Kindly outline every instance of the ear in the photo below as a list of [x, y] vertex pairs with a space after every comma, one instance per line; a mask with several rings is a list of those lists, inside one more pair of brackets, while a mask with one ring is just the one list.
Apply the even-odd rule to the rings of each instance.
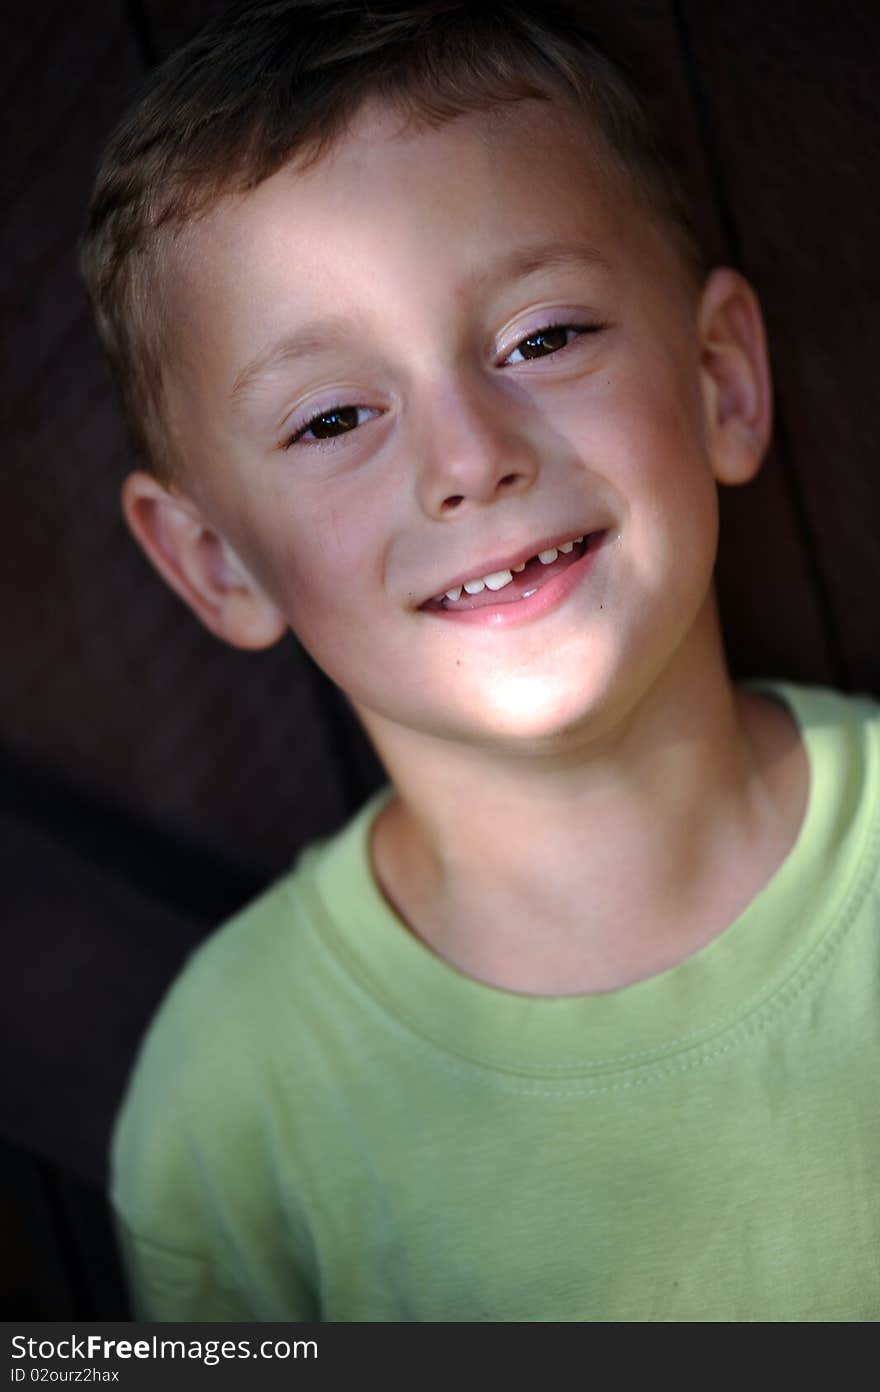
[[128, 476], [122, 488], [122, 509], [129, 528], [155, 568], [209, 630], [237, 648], [254, 649], [269, 647], [285, 633], [287, 625], [283, 615], [252, 577], [228, 543], [206, 519], [196, 503], [174, 489], [167, 489], [149, 474], [138, 471]]
[[701, 370], [708, 443], [716, 479], [723, 484], [747, 483], [757, 472], [768, 447], [772, 424], [772, 389], [763, 321], [758, 299], [745, 278], [731, 268], [721, 267], [710, 272], [701, 296], [698, 317], [701, 352]]

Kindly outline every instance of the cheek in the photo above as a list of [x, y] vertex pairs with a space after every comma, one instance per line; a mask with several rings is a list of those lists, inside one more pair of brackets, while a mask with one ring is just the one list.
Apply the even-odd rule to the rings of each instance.
[[673, 370], [673, 363], [649, 359], [619, 381], [611, 405], [617, 423], [616, 434], [621, 459], [622, 479], [633, 497], [643, 493], [654, 497], [658, 504], [675, 502], [675, 511], [688, 512], [692, 506], [702, 512], [708, 499], [715, 497], [714, 478], [705, 445], [698, 397], [692, 390], [689, 378]]
[[711, 582], [718, 538], [718, 502], [716, 485], [702, 435], [702, 421], [686, 377], [678, 375], [666, 364], [650, 359], [619, 379], [607, 400], [605, 452], [608, 482], [616, 489], [621, 503], [623, 574], [636, 577], [643, 590], [669, 606], [670, 612], [690, 613]]
[[325, 493], [323, 497], [297, 497], [295, 510], [289, 500], [278, 499], [271, 527], [262, 529], [261, 544], [264, 561], [271, 574], [271, 583], [289, 622], [304, 645], [320, 663], [324, 654], [355, 646], [364, 627], [364, 608], [375, 588], [377, 568], [381, 563], [381, 538], [377, 540], [371, 517], [361, 509], [336, 505]]

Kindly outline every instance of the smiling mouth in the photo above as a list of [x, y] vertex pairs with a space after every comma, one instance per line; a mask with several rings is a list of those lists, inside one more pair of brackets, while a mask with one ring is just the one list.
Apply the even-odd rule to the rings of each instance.
[[475, 592], [470, 593], [463, 585], [446, 594], [430, 599], [420, 606], [423, 611], [463, 612], [476, 609], [514, 604], [528, 598], [549, 582], [582, 559], [587, 552], [594, 549], [602, 540], [605, 532], [594, 532], [572, 542], [571, 549], [567, 552], [557, 548], [550, 548], [556, 553], [552, 558], [548, 552], [537, 554], [528, 559], [518, 571], [502, 571], [486, 578], [493, 583], [487, 584], [483, 581], [467, 582], [474, 585]]

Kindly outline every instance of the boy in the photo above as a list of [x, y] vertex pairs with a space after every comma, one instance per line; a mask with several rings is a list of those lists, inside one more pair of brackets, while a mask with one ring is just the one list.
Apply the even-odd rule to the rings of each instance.
[[108, 147], [83, 244], [85, 276], [147, 467], [127, 479], [122, 500], [130, 528], [167, 581], [219, 637], [247, 649], [273, 644], [289, 627], [350, 700], [388, 770], [390, 787], [198, 952], [167, 997], [144, 1047], [114, 1142], [114, 1197], [138, 1315], [154, 1320], [766, 1320], [875, 1318], [880, 1310], [876, 1166], [877, 713], [871, 703], [789, 686], [733, 687], [725, 667], [712, 585], [719, 484], [743, 484], [758, 470], [770, 433], [770, 385], [759, 304], [740, 274], [702, 268], [686, 219], [629, 87], [583, 36], [576, 10], [523, 4], [387, 6], [299, 2], [242, 8], [173, 60]]

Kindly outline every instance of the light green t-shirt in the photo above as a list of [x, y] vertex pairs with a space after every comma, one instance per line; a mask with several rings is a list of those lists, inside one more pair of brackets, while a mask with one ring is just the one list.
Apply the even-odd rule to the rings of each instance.
[[765, 683], [790, 705], [805, 737], [811, 780], [806, 817], [791, 855], [740, 917], [712, 943], [671, 970], [608, 994], [554, 999], [522, 996], [478, 984], [444, 963], [409, 933], [384, 901], [370, 872], [366, 837], [384, 790], [338, 836], [307, 850], [295, 870], [199, 948], [169, 993], [145, 1041], [115, 1138], [113, 1193], [139, 1317], [164, 1320], [497, 1321], [735, 1321], [874, 1320], [880, 1317], [880, 718], [876, 704], [816, 689]]

